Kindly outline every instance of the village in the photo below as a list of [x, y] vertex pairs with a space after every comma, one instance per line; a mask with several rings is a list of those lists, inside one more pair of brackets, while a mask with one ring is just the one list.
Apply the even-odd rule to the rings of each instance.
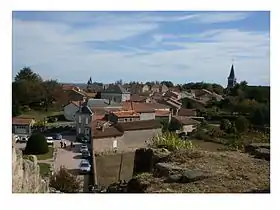
[[[14, 115], [12, 121], [13, 147], [22, 151], [24, 159], [33, 154], [37, 156], [41, 176], [50, 183], [54, 192], [70, 192], [65, 189], [55, 189], [56, 185], [61, 186], [49, 177], [58, 176], [62, 169], [66, 170], [73, 175], [73, 179], [77, 179], [80, 186], [75, 188], [76, 192], [101, 192], [100, 187], [106, 188], [117, 183], [121, 184], [134, 180], [135, 174], [139, 167], [150, 168], [143, 172], [154, 170], [145, 158], [150, 148], [165, 148], [162, 155], [170, 155], [171, 150], [179, 154], [183, 149], [192, 150], [199, 147], [201, 151], [218, 153], [222, 151], [239, 151], [243, 150], [258, 158], [263, 159], [262, 165], [268, 173], [270, 156], [269, 120], [257, 114], [264, 108], [259, 108], [264, 99], [252, 98], [250, 90], [247, 99], [243, 99], [242, 103], [231, 105], [233, 99], [238, 97], [239, 90], [246, 91], [247, 86], [246, 82], [237, 83], [233, 64], [228, 78], [228, 84], [226, 88], [207, 89], [207, 85], [192, 83], [184, 90], [183, 86], [170, 84], [170, 82], [137, 83], [123, 84], [121, 80], [113, 84], [100, 84], [92, 82], [92, 77], [84, 86], [77, 86], [70, 84], [57, 85], [61, 95], [57, 96], [57, 89], [44, 98], [51, 98], [51, 100], [42, 100], [35, 105], [31, 103], [29, 107], [24, 105], [25, 111]], [[238, 191], [260, 190], [260, 186], [269, 189], [269, 176], [262, 174], [254, 183], [250, 185], [252, 189], [234, 189]], [[48, 149], [41, 154], [34, 151], [38, 147], [30, 144], [39, 144], [40, 134]], [[25, 68], [18, 73], [18, 78], [34, 74], [29, 68]], [[40, 106], [45, 109], [42, 115], [34, 114], [32, 108]], [[47, 110], [59, 102], [59, 108], [49, 116]], [[155, 167], [159, 170], [177, 170], [168, 165]], [[202, 177], [201, 173], [194, 172], [187, 176]], [[170, 179], [179, 181], [179, 178], [168, 173]], [[138, 157], [138, 150], [143, 150], [143, 154]], [[259, 91], [263, 91], [261, 87], [253, 87]], [[20, 78], [14, 82], [20, 84]], [[19, 107], [15, 107], [15, 111], [19, 112]], [[137, 161], [140, 157], [140, 163], [137, 167]], [[257, 181], [262, 178], [262, 182]], [[251, 171], [247, 173], [256, 173]]]

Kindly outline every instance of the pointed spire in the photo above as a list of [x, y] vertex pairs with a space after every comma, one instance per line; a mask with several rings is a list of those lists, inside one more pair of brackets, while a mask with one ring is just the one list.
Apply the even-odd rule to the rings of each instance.
[[89, 78], [87, 85], [91, 85], [92, 84], [92, 80], [90, 76], [90, 80]]
[[232, 63], [230, 74], [229, 77], [229, 79], [234, 79], [235, 78], [234, 67]]

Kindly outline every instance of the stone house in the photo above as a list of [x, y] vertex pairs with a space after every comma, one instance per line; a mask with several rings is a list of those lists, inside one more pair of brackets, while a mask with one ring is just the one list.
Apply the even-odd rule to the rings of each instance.
[[120, 122], [118, 123], [123, 122], [128, 122], [139, 121], [140, 119], [140, 114], [135, 112], [136, 111], [116, 111], [114, 112], [110, 112], [107, 116], [108, 121], [115, 123]]
[[201, 123], [200, 122], [192, 119], [188, 117], [180, 116], [174, 116], [173, 115], [172, 120], [174, 120], [174, 122], [176, 122], [181, 126], [181, 130], [179, 130], [186, 133], [186, 134], [191, 132], [195, 130], [196, 130], [197, 126]]
[[101, 93], [101, 98], [103, 99], [107, 99], [111, 101], [119, 103], [125, 101], [129, 101], [130, 99], [130, 92], [126, 91], [121, 85], [116, 84], [112, 84], [108, 86], [108, 88], [102, 90]]
[[145, 92], [149, 92], [150, 90], [150, 89], [149, 85], [145, 84], [142, 88], [142, 92], [144, 93]]
[[129, 101], [131, 102], [123, 102], [123, 110], [130, 111], [134, 111], [140, 115], [140, 120], [154, 120], [155, 118], [155, 110], [153, 108], [149, 107], [147, 103], [143, 103], [135, 102]]
[[74, 121], [75, 119], [76, 112], [80, 109], [79, 108], [81, 102], [77, 101], [72, 101], [65, 106], [64, 107], [63, 111], [65, 119], [70, 121]]
[[93, 150], [96, 152], [102, 152], [115, 150], [124, 151], [128, 151], [138, 149], [136, 148], [146, 147], [148, 142], [150, 141], [153, 136], [161, 134], [161, 124], [156, 120], [148, 120], [146, 121], [136, 121], [123, 123], [119, 123], [106, 127], [99, 128], [95, 127], [93, 129]]
[[76, 129], [76, 131], [77, 135], [81, 134], [90, 135], [91, 131], [92, 120], [93, 118], [93, 113], [91, 109], [90, 109], [85, 103], [81, 105], [75, 115]]
[[160, 92], [160, 88], [161, 88], [159, 84], [154, 84], [153, 86], [152, 84], [151, 91], [154, 92]]
[[34, 126], [35, 120], [33, 119], [23, 118], [13, 117], [12, 120], [12, 133], [18, 135], [31, 135], [31, 131], [33, 124]]
[[160, 87], [160, 92], [164, 93], [168, 91], [170, 89], [164, 84], [163, 83]]

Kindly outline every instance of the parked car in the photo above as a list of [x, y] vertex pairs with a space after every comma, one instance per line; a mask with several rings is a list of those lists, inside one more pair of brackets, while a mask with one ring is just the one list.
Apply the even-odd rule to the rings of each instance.
[[54, 144], [53, 137], [49, 136], [47, 137], [46, 138], [48, 146], [49, 145], [53, 145]]
[[62, 140], [62, 135], [58, 133], [57, 132], [54, 136], [54, 139], [57, 140]]
[[81, 154], [83, 151], [88, 151], [88, 149], [87, 145], [83, 144], [80, 149]]
[[89, 135], [79, 134], [76, 138], [77, 141], [84, 143], [89, 143], [90, 141]]
[[90, 157], [90, 152], [88, 150], [84, 150], [80, 153], [82, 153], [82, 158], [86, 158]]
[[22, 143], [26, 143], [28, 140], [29, 136], [27, 135], [22, 135], [18, 136], [17, 140], [18, 138], [17, 142]]
[[81, 173], [86, 173], [90, 172], [91, 168], [91, 166], [89, 162], [90, 161], [84, 160], [83, 160], [80, 162], [79, 169]]

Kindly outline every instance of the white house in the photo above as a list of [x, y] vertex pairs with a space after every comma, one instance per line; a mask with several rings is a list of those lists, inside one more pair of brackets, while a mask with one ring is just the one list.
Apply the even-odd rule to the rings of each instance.
[[65, 106], [64, 107], [64, 115], [66, 120], [73, 121], [75, 120], [75, 115], [76, 113], [79, 109], [79, 102], [77, 101], [73, 101], [71, 102]]

